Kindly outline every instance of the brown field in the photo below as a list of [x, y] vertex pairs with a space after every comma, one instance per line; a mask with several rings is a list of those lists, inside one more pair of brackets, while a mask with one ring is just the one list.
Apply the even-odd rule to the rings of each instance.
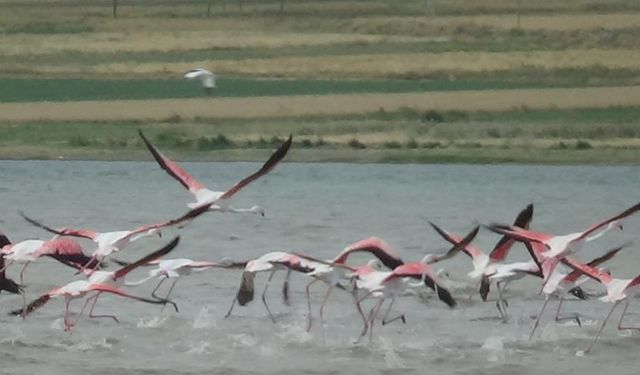
[[48, 103], [0, 103], [0, 122], [8, 123], [42, 121], [107, 121], [130, 120], [162, 120], [177, 116], [183, 119], [208, 118], [257, 118], [296, 117], [314, 115], [342, 115], [372, 112], [380, 110], [392, 111], [402, 108], [412, 108], [420, 110], [431, 110], [498, 111], [515, 109], [582, 108], [603, 108], [615, 106], [640, 106], [640, 86], [621, 87], [533, 89], [464, 91], [392, 94], [370, 94], [241, 98], [221, 98], [161, 100], [113, 101], [106, 102], [95, 101]]

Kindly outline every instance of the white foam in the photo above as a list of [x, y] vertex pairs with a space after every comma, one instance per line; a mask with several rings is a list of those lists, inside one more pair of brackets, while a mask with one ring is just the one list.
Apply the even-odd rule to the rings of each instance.
[[144, 318], [140, 318], [137, 323], [136, 327], [141, 328], [158, 328], [163, 326], [168, 319], [169, 319], [170, 315], [158, 315], [145, 320]]
[[491, 336], [486, 338], [481, 348], [488, 351], [487, 356], [487, 361], [495, 363], [502, 363], [506, 362], [506, 353], [504, 349], [504, 338], [496, 336]]
[[400, 369], [407, 367], [398, 354], [394, 349], [394, 345], [390, 339], [381, 336], [379, 340], [380, 346], [383, 352], [383, 357], [387, 368], [392, 369]]
[[194, 329], [208, 328], [217, 327], [217, 321], [216, 316], [214, 312], [210, 310], [209, 306], [204, 306], [206, 307], [201, 308], [192, 325]]

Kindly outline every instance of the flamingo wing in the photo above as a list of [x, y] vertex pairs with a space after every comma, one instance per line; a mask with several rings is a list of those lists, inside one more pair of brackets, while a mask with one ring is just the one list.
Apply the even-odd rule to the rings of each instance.
[[[495, 262], [504, 260], [515, 242], [515, 240], [505, 235], [498, 242], [490, 253], [490, 259]], [[529, 204], [526, 208], [519, 213], [512, 226], [525, 229], [529, 228], [533, 215], [534, 209], [533, 204]]]
[[142, 234], [151, 230], [164, 228], [166, 227], [178, 225], [192, 220], [204, 213], [208, 211], [209, 205], [203, 205], [190, 210], [186, 213], [180, 217], [163, 222], [159, 223], [144, 225], [136, 228], [130, 231], [122, 239], [130, 238], [134, 236]]
[[578, 239], [582, 239], [586, 237], [592, 233], [598, 230], [604, 226], [616, 221], [621, 220], [639, 211], [640, 211], [640, 203], [639, 203], [629, 208], [623, 212], [615, 216], [594, 224], [592, 225], [583, 232]]
[[[596, 268], [601, 264], [608, 261], [614, 257], [619, 251], [623, 249], [627, 245], [623, 245], [612, 249], [603, 255], [594, 259], [586, 264], [590, 267]], [[564, 282], [571, 283], [575, 282], [582, 274], [582, 271], [574, 270], [566, 276], [563, 280]]]
[[262, 166], [258, 171], [240, 181], [233, 186], [221, 195], [218, 199], [228, 199], [250, 183], [269, 172], [285, 157], [292, 143], [292, 135], [290, 135], [288, 139], [278, 148]]
[[496, 223], [486, 226], [486, 228], [496, 233], [504, 235], [514, 239], [518, 241], [527, 242], [533, 242], [544, 243], [554, 237], [552, 235], [547, 233], [531, 231], [521, 228], [507, 225], [495, 224]]
[[[462, 241], [462, 238], [454, 234], [449, 233], [434, 223], [430, 222], [430, 224], [436, 232], [448, 242], [454, 245], [456, 245]], [[486, 256], [480, 249], [472, 245], [468, 244], [461, 250], [466, 254], [473, 259], [475, 259]]]
[[435, 291], [441, 301], [445, 303], [451, 308], [455, 307], [457, 304], [455, 300], [447, 289], [438, 284], [438, 280], [436, 276], [429, 265], [423, 263], [415, 262], [405, 264], [394, 269], [391, 274], [384, 280], [387, 281], [395, 278], [408, 277], [418, 279], [424, 279], [425, 285]]
[[96, 238], [99, 233], [91, 230], [85, 229], [74, 229], [66, 228], [59, 230], [54, 229], [43, 224], [35, 220], [30, 218], [21, 212], [21, 216], [28, 222], [49, 232], [62, 236], [69, 236], [85, 238], [93, 240]]
[[405, 263], [404, 262], [393, 248], [380, 238], [376, 237], [369, 237], [348, 246], [335, 257], [332, 261], [332, 263], [339, 264], [344, 264], [350, 254], [357, 252], [369, 252], [381, 261], [388, 268], [393, 269]]
[[193, 194], [206, 187], [194, 178], [177, 164], [162, 154], [146, 137], [139, 129], [138, 133], [156, 161], [169, 175], [173, 177]]
[[142, 302], [153, 304], [165, 304], [169, 302], [168, 300], [160, 299], [149, 299], [137, 296], [132, 295], [128, 293], [123, 290], [108, 284], [102, 284], [99, 283], [95, 284], [91, 284], [88, 288], [89, 290], [94, 291], [109, 293], [132, 299]]
[[446, 259], [452, 258], [454, 256], [459, 252], [465, 249], [468, 244], [475, 238], [479, 231], [479, 226], [477, 226], [469, 232], [462, 240], [457, 243], [450, 249], [444, 254], [440, 256], [438, 256], [432, 261], [429, 263], [436, 263]]
[[604, 283], [608, 282], [612, 280], [612, 276], [594, 267], [588, 265], [584, 263], [579, 262], [569, 257], [565, 257], [560, 261], [564, 264], [586, 276], [591, 278], [599, 282]]
[[25, 316], [40, 308], [50, 300], [52, 294], [48, 293], [41, 296], [27, 305], [26, 307], [11, 311], [9, 315], [23, 315]]
[[179, 243], [180, 237], [176, 236], [173, 240], [161, 248], [136, 261], [121, 268], [114, 273], [114, 279], [117, 280], [125, 276], [130, 272], [138, 267], [167, 254], [173, 250]]

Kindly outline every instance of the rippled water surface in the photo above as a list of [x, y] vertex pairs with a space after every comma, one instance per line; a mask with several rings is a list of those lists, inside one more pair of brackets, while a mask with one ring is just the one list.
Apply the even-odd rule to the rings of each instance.
[[[425, 291], [401, 298], [393, 308], [406, 314], [408, 322], [376, 327], [373, 342], [356, 340], [362, 325], [347, 293], [335, 292], [327, 307], [324, 328], [317, 323], [311, 333], [305, 333], [306, 305], [303, 289], [308, 280], [302, 275], [293, 276], [292, 306], [283, 305], [279, 294], [281, 274], [276, 275], [267, 296], [278, 323], [272, 324], [259, 299], [245, 307], [237, 307], [230, 318], [223, 319], [241, 279], [239, 271], [211, 270], [184, 277], [177, 284], [173, 294], [180, 312], [104, 296], [96, 311], [118, 315], [120, 322], [83, 318], [71, 335], [62, 331], [62, 302], [56, 298], [24, 320], [8, 316], [6, 312], [21, 305], [21, 296], [0, 295], [0, 373], [25, 374], [83, 374], [320, 373], [419, 373], [474, 374], [597, 373], [636, 374], [640, 334], [616, 332], [617, 313], [589, 357], [574, 355], [588, 343], [609, 306], [596, 300], [567, 302], [566, 311], [580, 311], [584, 322], [582, 329], [572, 322], [554, 323], [552, 306], [533, 341], [527, 341], [532, 321], [540, 306], [539, 280], [527, 278], [511, 285], [508, 295], [511, 319], [507, 324], [481, 318], [498, 314], [493, 303], [481, 303], [476, 295], [468, 303], [464, 291], [455, 292], [460, 306], [451, 311]], [[298, 251], [329, 258], [345, 246], [370, 235], [382, 236], [408, 260], [419, 260], [425, 253], [445, 251], [446, 245], [428, 225], [431, 220], [454, 232], [464, 233], [478, 223], [509, 222], [527, 203], [535, 203], [534, 228], [560, 233], [576, 231], [638, 203], [640, 195], [640, 167], [597, 167], [301, 164], [285, 163], [238, 195], [236, 206], [263, 205], [268, 216], [208, 214], [180, 231], [182, 243], [170, 256], [212, 261], [224, 257], [247, 259], [275, 250]], [[5, 161], [0, 162], [1, 227], [13, 241], [48, 236], [20, 218], [18, 210], [53, 226], [87, 227], [105, 231], [125, 229], [182, 215], [192, 197], [155, 164], [127, 162]], [[616, 276], [631, 277], [639, 273], [639, 215], [627, 221], [624, 232], [612, 233], [587, 245], [580, 257], [585, 260], [629, 239], [636, 242], [609, 265]], [[185, 168], [212, 188], [224, 189], [259, 167], [254, 163], [184, 163]], [[28, 300], [75, 278], [72, 271], [48, 259], [32, 264], [25, 274]], [[142, 239], [116, 256], [125, 260], [134, 260], [168, 241], [179, 230], [171, 229], [161, 238]], [[468, 259], [461, 257], [440, 265], [462, 280], [471, 268]], [[474, 243], [484, 249], [490, 249], [498, 237], [483, 230]], [[629, 323], [640, 325], [640, 306], [632, 302], [629, 312]], [[312, 293], [314, 306], [318, 307], [325, 288], [315, 284]], [[147, 296], [155, 285], [149, 283], [130, 291]], [[526, 260], [526, 252], [518, 245], [509, 258]], [[129, 278], [144, 278], [146, 271], [140, 269]], [[266, 275], [256, 277], [260, 294]], [[19, 266], [7, 272], [17, 280]], [[366, 262], [366, 256], [354, 257], [354, 263]], [[79, 309], [81, 302], [75, 301], [72, 308]]]

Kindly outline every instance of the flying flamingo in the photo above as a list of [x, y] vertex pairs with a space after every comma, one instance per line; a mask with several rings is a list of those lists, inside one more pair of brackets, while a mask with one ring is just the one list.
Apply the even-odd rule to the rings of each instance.
[[371, 297], [380, 299], [371, 309], [368, 317], [365, 321], [365, 327], [361, 335], [366, 334], [368, 328], [370, 340], [372, 336], [374, 322], [384, 301], [390, 299], [392, 299], [382, 320], [384, 325], [396, 319], [403, 319], [402, 315], [391, 320], [387, 320], [388, 315], [391, 310], [394, 301], [397, 295], [410, 286], [409, 279], [418, 279], [438, 294], [439, 299], [445, 303], [451, 308], [455, 307], [456, 303], [448, 290], [439, 284], [437, 277], [428, 264], [420, 262], [407, 263], [387, 272], [376, 271], [371, 269], [362, 269], [354, 274], [354, 280], [356, 288], [357, 297], [356, 304], [360, 303], [366, 298]]
[[143, 237], [149, 236], [154, 234], [160, 236], [162, 228], [178, 225], [188, 222], [206, 211], [206, 208], [198, 207], [189, 211], [179, 218], [159, 223], [141, 226], [137, 228], [130, 230], [106, 232], [99, 232], [89, 229], [77, 229], [65, 228], [58, 230], [47, 226], [22, 214], [25, 219], [32, 224], [57, 235], [64, 236], [70, 236], [90, 239], [97, 244], [97, 248], [93, 253], [89, 261], [85, 263], [83, 268], [96, 268], [98, 265], [96, 261], [101, 261], [113, 252], [117, 252], [123, 249], [131, 243]]
[[[345, 289], [340, 282], [346, 279], [347, 275], [354, 274], [357, 270], [357, 268], [347, 266], [346, 261], [351, 254], [361, 252], [368, 252], [375, 256], [380, 263], [392, 270], [404, 264], [404, 262], [393, 248], [383, 240], [377, 237], [369, 237], [352, 244], [348, 246], [335, 257], [331, 260], [324, 261], [304, 255], [298, 254], [303, 257], [321, 263], [312, 271], [306, 274], [314, 279], [305, 287], [308, 307], [308, 314], [307, 331], [311, 330], [312, 320], [310, 294], [309, 289], [311, 285], [318, 281], [322, 281], [329, 286], [325, 294], [319, 312], [320, 320], [323, 321], [323, 316], [324, 308], [334, 287]], [[461, 246], [455, 246], [444, 254], [438, 256], [431, 254], [426, 255], [422, 261], [424, 264], [432, 264], [452, 257], [463, 248]], [[468, 239], [465, 239], [466, 243], [470, 242], [477, 233], [477, 229]], [[360, 310], [359, 305], [357, 305], [359, 312]]]
[[[64, 325], [64, 330], [71, 332], [71, 328], [75, 326], [87, 307], [90, 301], [93, 301], [89, 313], [89, 318], [112, 318], [114, 321], [119, 322], [118, 318], [113, 315], [94, 315], [93, 311], [96, 304], [97, 300], [102, 293], [111, 293], [143, 302], [149, 303], [166, 305], [168, 303], [172, 304], [177, 312], [177, 305], [172, 301], [165, 299], [156, 299], [152, 300], [131, 295], [120, 289], [115, 285], [130, 272], [139, 266], [166, 254], [176, 247], [179, 241], [179, 237], [176, 237], [173, 241], [156, 251], [135, 262], [116, 271], [112, 272], [96, 271], [97, 273], [91, 275], [90, 280], [80, 280], [71, 282], [62, 287], [53, 289], [38, 298], [22, 309], [12, 311], [11, 315], [22, 315], [23, 317], [31, 313], [45, 304], [53, 297], [62, 296], [65, 300]], [[96, 293], [86, 299], [80, 312], [75, 322], [71, 322], [69, 318], [69, 305], [72, 300], [84, 297], [94, 292]]]
[[640, 274], [632, 279], [621, 279], [615, 278], [609, 273], [595, 268], [588, 265], [576, 262], [569, 258], [564, 258], [563, 263], [591, 278], [602, 283], [606, 288], [607, 294], [599, 299], [604, 302], [613, 303], [613, 306], [603, 321], [601, 326], [588, 347], [583, 353], [585, 354], [590, 352], [594, 344], [598, 339], [613, 311], [620, 303], [624, 302], [624, 307], [618, 323], [618, 330], [636, 330], [640, 331], [639, 327], [626, 327], [621, 324], [626, 314], [629, 302], [629, 297], [637, 293], [638, 287], [640, 284]]
[[206, 92], [210, 95], [213, 91], [216, 86], [215, 80], [216, 76], [210, 71], [202, 68], [193, 69], [188, 71], [184, 74], [184, 79], [190, 80], [193, 79], [199, 79], [202, 85]]
[[196, 202], [188, 204], [188, 207], [193, 208], [203, 206], [207, 206], [210, 210], [215, 211], [242, 213], [244, 212], [260, 214], [264, 217], [264, 211], [262, 207], [258, 206], [254, 206], [250, 208], [235, 208], [230, 205], [230, 199], [243, 188], [252, 182], [271, 171], [284, 157], [287, 153], [292, 143], [292, 135], [280, 146], [262, 166], [258, 171], [243, 179], [226, 191], [222, 192], [210, 190], [194, 178], [178, 165], [165, 156], [139, 131], [139, 135], [143, 140], [151, 153], [162, 169], [179, 182], [195, 196]]
[[[237, 301], [242, 307], [253, 300], [255, 287], [254, 286], [255, 273], [269, 271], [270, 273], [261, 297], [263, 303], [273, 323], [276, 322], [266, 302], [266, 293], [269, 285], [276, 271], [286, 269], [288, 272], [295, 271], [303, 273], [308, 273], [314, 270], [320, 263], [300, 256], [295, 254], [284, 252], [270, 252], [256, 259], [247, 262], [242, 275], [241, 285], [227, 313], [224, 317], [227, 318], [231, 313]], [[285, 300], [288, 294], [285, 292]], [[285, 290], [287, 284], [285, 283]]]
[[337, 256], [330, 260], [323, 260], [303, 254], [296, 253], [299, 257], [318, 263], [314, 270], [306, 274], [314, 279], [308, 283], [305, 288], [308, 310], [308, 317], [306, 331], [310, 331], [312, 324], [312, 320], [310, 290], [311, 285], [319, 281], [323, 282], [329, 286], [325, 294], [319, 312], [320, 320], [323, 322], [324, 308], [334, 287], [345, 289], [341, 282], [348, 279], [347, 275], [355, 272], [357, 268], [345, 265], [348, 258], [352, 253], [367, 252], [375, 256], [378, 261], [391, 269], [395, 268], [404, 263], [396, 251], [383, 240], [377, 237], [369, 237], [345, 247]]
[[406, 263], [388, 272], [375, 271], [370, 268], [362, 268], [353, 274], [352, 282], [355, 287], [354, 291], [355, 301], [358, 306], [365, 299], [369, 297], [379, 298], [379, 300], [370, 311], [369, 316], [364, 322], [364, 329], [361, 337], [365, 334], [368, 327], [371, 340], [373, 324], [385, 299], [391, 300], [382, 320], [383, 325], [398, 319], [404, 320], [404, 314], [392, 319], [387, 319], [396, 297], [409, 286], [417, 286], [417, 284], [410, 284], [409, 279], [419, 279], [428, 287], [435, 291], [439, 299], [452, 308], [456, 306], [455, 301], [448, 290], [440, 284], [436, 274], [432, 271], [431, 264], [444, 259], [450, 258], [460, 251], [472, 241], [480, 230], [477, 225], [463, 240], [456, 244], [444, 255], [439, 257], [428, 254], [419, 262]]
[[564, 257], [577, 251], [586, 243], [594, 240], [602, 236], [611, 229], [616, 228], [622, 229], [622, 220], [635, 213], [640, 210], [640, 202], [621, 213], [609, 218], [596, 223], [590, 226], [584, 231], [561, 235], [556, 235], [540, 232], [536, 232], [516, 227], [496, 224], [489, 225], [487, 228], [495, 232], [512, 238], [519, 241], [537, 243], [543, 244], [548, 250], [542, 253], [543, 258], [553, 259], [551, 266], [551, 272]]
[[[160, 278], [160, 280], [152, 292], [153, 297], [159, 299], [168, 299], [175, 285], [180, 277], [195, 272], [201, 271], [212, 268], [224, 268], [228, 269], [243, 268], [246, 266], [246, 262], [234, 262], [223, 259], [221, 262], [199, 261], [183, 258], [177, 259], [166, 259], [148, 262], [147, 265], [157, 265], [157, 267], [149, 271], [149, 276], [138, 281], [125, 283], [129, 286], [139, 285], [153, 278]], [[159, 289], [163, 282], [170, 278], [174, 279], [165, 297], [161, 298], [156, 295], [156, 291]]]
[[[494, 264], [503, 262], [514, 243], [514, 240], [507, 236], [503, 236], [488, 255], [474, 245], [470, 244], [465, 247], [461, 250], [471, 258], [474, 269], [467, 275], [472, 279], [479, 279], [488, 269], [490, 270]], [[523, 228], [528, 228], [531, 222], [534, 208], [532, 204], [530, 204], [520, 212], [512, 225]], [[443, 230], [442, 228], [433, 223], [430, 223], [434, 230], [448, 242], [454, 245], [461, 241], [461, 237]]]
[[[538, 326], [544, 311], [551, 296], [560, 288], [569, 288], [580, 283], [578, 281], [582, 273], [576, 270], [572, 272], [568, 273], [561, 272], [558, 267], [553, 272], [549, 277], [542, 290], [545, 295], [545, 299], [541, 309], [536, 318], [531, 332], [529, 336], [530, 341]], [[587, 267], [596, 267], [612, 258], [621, 250], [626, 246], [620, 246], [609, 251], [603, 255], [587, 263]], [[555, 318], [556, 322], [569, 319], [574, 319], [580, 327], [581, 323], [578, 314], [560, 317], [560, 312], [564, 299], [561, 295]], [[579, 262], [568, 258], [575, 265], [579, 265]], [[549, 261], [548, 258], [542, 261]]]

